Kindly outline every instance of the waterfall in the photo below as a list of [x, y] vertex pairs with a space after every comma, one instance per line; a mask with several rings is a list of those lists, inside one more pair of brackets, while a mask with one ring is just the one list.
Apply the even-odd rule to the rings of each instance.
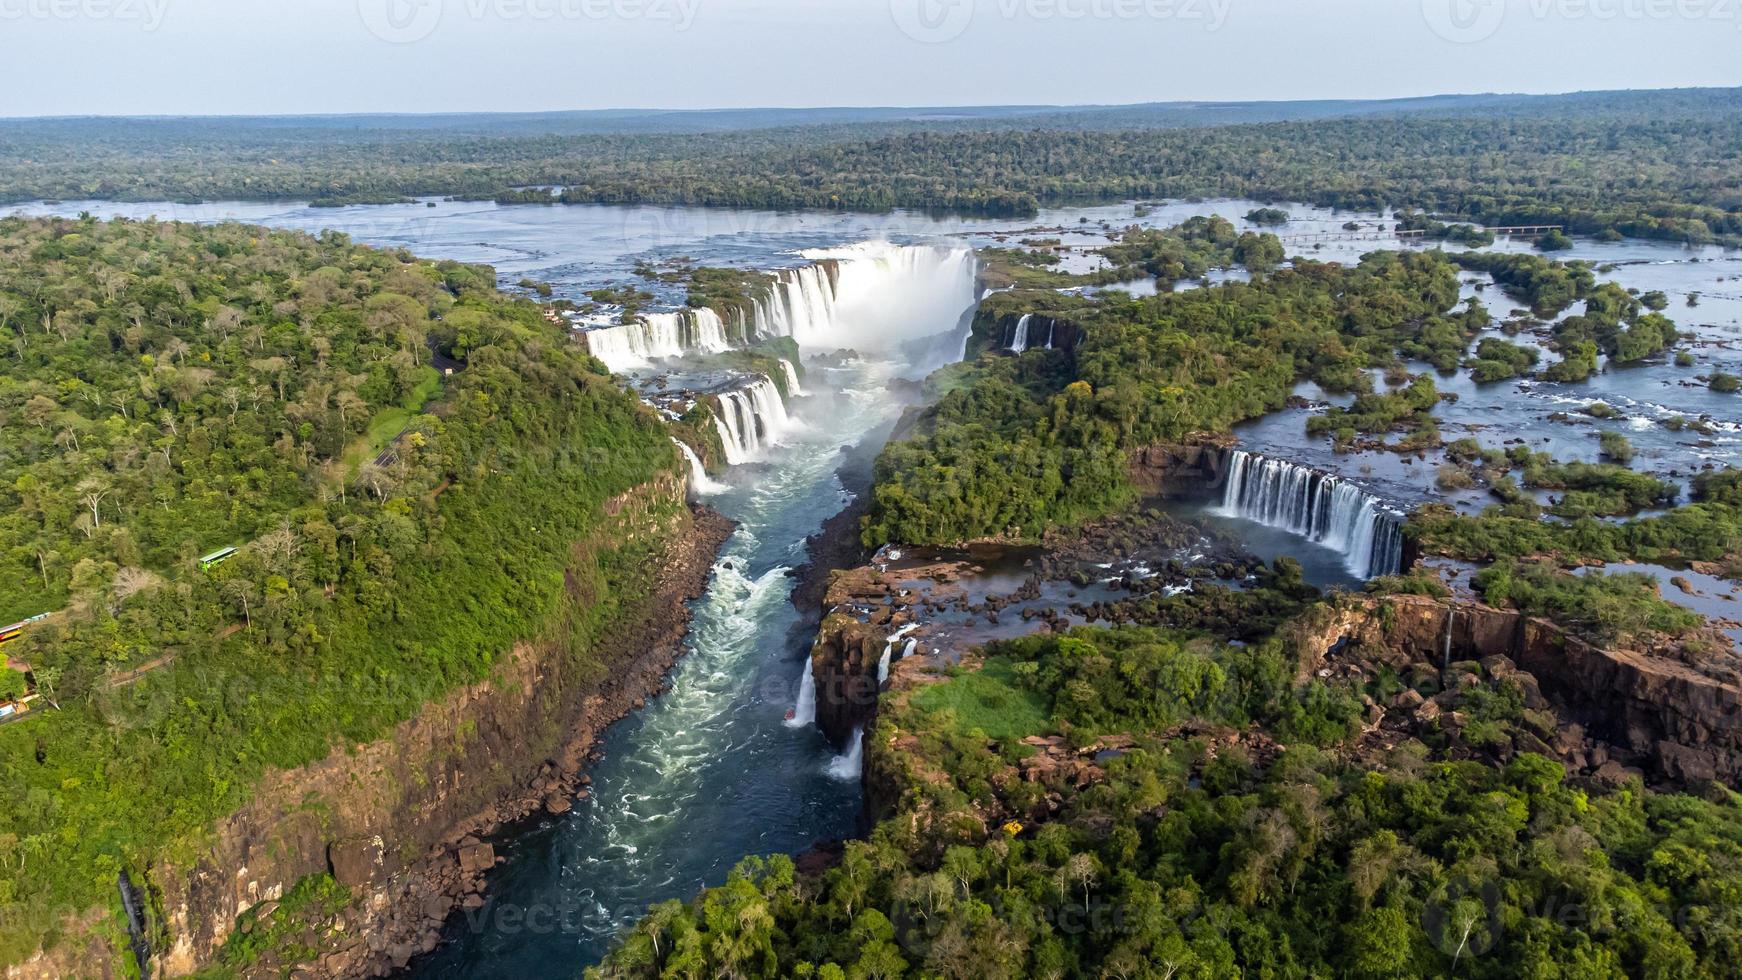
[[653, 360], [680, 356], [690, 351], [719, 352], [730, 348], [724, 322], [715, 311], [705, 308], [642, 315], [630, 323], [595, 327], [583, 333], [590, 352], [614, 372], [643, 367]]
[[[878, 662], [878, 682], [879, 686], [887, 682], [892, 659], [894, 644], [909, 633], [918, 628], [919, 623], [910, 623], [901, 627], [887, 637], [885, 647]], [[910, 639], [902, 652], [902, 658], [909, 656], [917, 643], [917, 639]]]
[[1391, 574], [1400, 570], [1402, 547], [1402, 525], [1398, 515], [1387, 509], [1381, 500], [1349, 481], [1293, 463], [1236, 450], [1232, 454], [1220, 512], [1281, 528], [1341, 552], [1351, 573], [1363, 578]]
[[789, 395], [795, 396], [804, 394], [796, 369], [792, 362], [785, 359], [778, 359], [783, 371]]
[[1458, 611], [1456, 607], [1450, 607], [1448, 611], [1442, 646], [1442, 670], [1449, 669], [1450, 658], [1452, 650], [1453, 634]]
[[[811, 264], [775, 271], [771, 284], [753, 302], [750, 312], [734, 311], [730, 327], [713, 309], [701, 308], [642, 314], [630, 323], [593, 326], [582, 333], [590, 352], [615, 373], [644, 367], [654, 361], [694, 353], [717, 353], [759, 338], [785, 336], [811, 347], [872, 349], [892, 347], [927, 335], [930, 327], [954, 322], [974, 304], [978, 265], [972, 250], [964, 247], [900, 246], [884, 242], [868, 242], [846, 247], [800, 252]], [[788, 378], [797, 394], [796, 372], [787, 364]]]
[[815, 683], [811, 660], [807, 657], [803, 663], [797, 696], [794, 707], [785, 721], [787, 727], [800, 728], [814, 724], [816, 712]]
[[726, 485], [709, 477], [701, 460], [690, 446], [673, 436], [672, 441], [678, 448], [688, 462], [691, 473], [691, 489], [698, 494], [712, 494], [726, 489]]
[[729, 464], [735, 465], [755, 458], [788, 427], [789, 419], [777, 387], [767, 376], [759, 376], [750, 385], [716, 395], [715, 420]]
[[853, 730], [844, 753], [833, 757], [826, 768], [827, 776], [842, 781], [857, 780], [861, 776], [863, 761], [863, 726], [856, 726]]
[[1020, 353], [1027, 349], [1028, 326], [1033, 314], [1022, 314], [1015, 325], [1012, 341], [1008, 346], [1009, 350]]
[[848, 247], [801, 252], [812, 264], [778, 271], [768, 289], [755, 300], [750, 333], [758, 337], [787, 336], [806, 347], [871, 349], [889, 347], [938, 332], [935, 325], [952, 323], [975, 302], [976, 260], [971, 250], [963, 247], [903, 246], [882, 242], [868, 242]]
[[1054, 337], [1057, 321], [1049, 317], [1048, 322], [1047, 336], [1044, 345], [1044, 349], [1049, 350], [1054, 349]]

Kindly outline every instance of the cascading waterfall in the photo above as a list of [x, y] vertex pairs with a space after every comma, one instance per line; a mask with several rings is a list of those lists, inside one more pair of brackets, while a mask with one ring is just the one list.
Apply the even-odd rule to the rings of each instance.
[[884, 349], [921, 337], [941, 323], [951, 323], [974, 303], [977, 261], [969, 248], [865, 242], [853, 246], [800, 252], [811, 264], [776, 271], [768, 289], [754, 300], [748, 319], [735, 312], [730, 327], [714, 310], [703, 308], [644, 314], [631, 323], [596, 326], [583, 333], [590, 352], [615, 373], [647, 366], [652, 361], [693, 353], [717, 353], [756, 339], [780, 336], [791, 337], [804, 346], [829, 348]]
[[785, 359], [778, 359], [783, 371], [789, 395], [795, 396], [804, 394], [796, 369], [792, 362]]
[[751, 332], [758, 337], [787, 336], [808, 347], [884, 348], [936, 332], [936, 324], [952, 322], [975, 302], [976, 261], [970, 249], [958, 247], [904, 246], [883, 242], [869, 242], [842, 248], [801, 252], [812, 264], [776, 272], [770, 287], [754, 304]]
[[797, 696], [793, 710], [785, 722], [788, 728], [802, 728], [814, 724], [816, 713], [815, 680], [811, 661], [807, 657], [803, 663]]
[[[886, 638], [886, 645], [879, 659], [877, 680], [880, 686], [887, 682], [892, 659], [894, 644], [909, 633], [918, 628], [919, 623], [910, 623], [900, 628]], [[910, 655], [917, 641], [910, 638], [903, 652], [903, 658]]]
[[730, 348], [724, 320], [712, 309], [700, 308], [661, 313], [644, 314], [631, 323], [597, 327], [588, 330], [583, 334], [590, 352], [614, 372], [645, 366], [653, 360], [679, 356], [692, 351], [716, 353]]
[[715, 420], [729, 464], [735, 465], [756, 458], [765, 447], [773, 444], [790, 423], [778, 389], [766, 376], [760, 376], [749, 386], [717, 394]]
[[691, 476], [691, 489], [698, 494], [712, 494], [725, 490], [727, 486], [709, 477], [701, 460], [690, 446], [673, 436], [671, 441], [678, 447], [690, 466]]
[[1007, 346], [1009, 350], [1020, 353], [1027, 349], [1028, 326], [1033, 314], [1023, 314], [1019, 318], [1015, 326], [1011, 343]]
[[826, 772], [832, 778], [844, 781], [856, 781], [861, 777], [863, 760], [863, 726], [856, 726], [851, 733], [845, 752], [832, 758], [827, 767]]
[[1393, 574], [1400, 569], [1402, 548], [1402, 529], [1400, 517], [1386, 508], [1380, 499], [1347, 480], [1294, 463], [1237, 450], [1232, 453], [1221, 508], [1223, 513], [1282, 528], [1343, 553], [1348, 570], [1362, 578]]

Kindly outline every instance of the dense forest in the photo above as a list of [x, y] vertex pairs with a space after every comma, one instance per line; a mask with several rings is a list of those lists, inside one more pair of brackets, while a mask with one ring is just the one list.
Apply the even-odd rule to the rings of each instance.
[[[22, 121], [0, 125], [0, 200], [105, 198], [131, 200], [304, 198], [330, 204], [397, 201], [420, 195], [451, 195], [519, 202], [628, 202], [869, 210], [922, 207], [1019, 216], [1050, 204], [1135, 198], [1233, 196], [1296, 200], [1355, 209], [1403, 207], [1492, 224], [1554, 223], [1577, 233], [1607, 232], [1680, 241], [1734, 240], [1742, 234], [1742, 186], [1731, 163], [1742, 149], [1742, 103], [1728, 90], [1576, 96], [1320, 119], [1186, 128], [1155, 122], [1142, 112], [1062, 113], [942, 123], [892, 120], [717, 132], [562, 132], [528, 132], [523, 121], [498, 134], [457, 123], [448, 128], [319, 127], [308, 121], [259, 125], [165, 121]], [[1130, 119], [1130, 129], [1103, 128], [1116, 119]]]
[[[26, 718], [0, 726], [0, 905], [41, 911], [0, 921], [0, 962], [15, 963], [95, 908], [114, 908], [116, 872], [174, 858], [246, 798], [269, 767], [294, 767], [380, 735], [435, 695], [479, 678], [521, 638], [562, 636], [577, 677], [600, 672], [591, 642], [643, 588], [650, 542], [601, 551], [579, 567], [570, 546], [600, 528], [601, 502], [681, 465], [660, 423], [529, 302], [496, 293], [493, 270], [360, 247], [336, 233], [315, 237], [242, 225], [0, 219], [0, 325], [8, 364], [0, 379], [0, 591], [8, 616], [53, 613], [4, 647], [7, 660], [32, 678], [41, 703]], [[198, 557], [223, 545], [239, 550], [206, 568]], [[564, 571], [592, 600], [571, 602]]]
[[[992, 644], [979, 664], [886, 698], [871, 732], [868, 767], [886, 786], [888, 808], [867, 839], [850, 842], [834, 867], [801, 875], [787, 857], [745, 860], [723, 886], [654, 907], [596, 975], [611, 977], [787, 976], [824, 978], [969, 977], [1729, 977], [1742, 937], [1730, 901], [1742, 881], [1742, 798], [1714, 782], [1702, 796], [1569, 780], [1560, 762], [1539, 753], [1557, 725], [1530, 685], [1493, 658], [1422, 676], [1299, 681], [1292, 652], [1275, 639], [1249, 648], [1152, 628], [1086, 628]], [[1390, 738], [1364, 737], [1363, 715], [1398, 716], [1377, 706], [1418, 703], [1425, 694], [1459, 723], [1414, 725]]]

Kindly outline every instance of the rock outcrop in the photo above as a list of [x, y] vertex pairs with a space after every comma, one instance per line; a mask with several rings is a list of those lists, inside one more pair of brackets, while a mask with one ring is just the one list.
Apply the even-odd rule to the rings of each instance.
[[1132, 450], [1128, 463], [1128, 476], [1132, 484], [1143, 494], [1150, 497], [1212, 499], [1218, 497], [1227, 474], [1227, 462], [1235, 441], [1232, 436], [1203, 435], [1182, 443], [1156, 444]]
[[1742, 784], [1742, 691], [1727, 670], [1700, 670], [1698, 658], [1667, 645], [1651, 649], [1604, 648], [1572, 635], [1551, 621], [1484, 605], [1424, 597], [1401, 596], [1353, 597], [1323, 608], [1297, 625], [1292, 636], [1305, 675], [1353, 657], [1391, 659], [1395, 667], [1424, 662], [1439, 669], [1452, 662], [1502, 655], [1531, 676], [1564, 720], [1627, 753], [1627, 761], [1667, 783], [1685, 783], [1716, 779], [1732, 785]]

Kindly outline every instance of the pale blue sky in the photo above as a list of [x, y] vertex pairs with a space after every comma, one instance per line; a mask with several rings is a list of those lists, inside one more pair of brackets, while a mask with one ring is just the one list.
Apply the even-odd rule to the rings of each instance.
[[0, 0], [0, 115], [515, 110], [586, 108], [996, 104], [1387, 97], [1439, 93], [1742, 84], [1742, 0], [595, 0]]

